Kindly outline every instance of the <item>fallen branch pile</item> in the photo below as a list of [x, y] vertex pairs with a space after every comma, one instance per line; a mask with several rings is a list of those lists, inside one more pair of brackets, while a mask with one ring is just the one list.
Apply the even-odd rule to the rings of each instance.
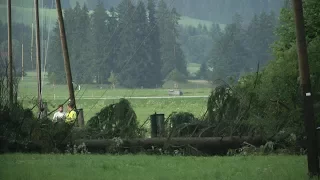
[[190, 148], [197, 152], [197, 154], [214, 155], [225, 155], [229, 149], [236, 149], [240, 148], [243, 144], [245, 142], [258, 146], [265, 144], [261, 138], [257, 137], [209, 137], [207, 138], [170, 138], [172, 139], [164, 138], [158, 138], [136, 139], [127, 139], [118, 141], [114, 139], [88, 140], [83, 139], [75, 141], [75, 145], [85, 144], [89, 152], [94, 153], [108, 153], [113, 148], [117, 148], [117, 152], [126, 151], [132, 153], [137, 153], [150, 150], [151, 149], [157, 149], [170, 150]]

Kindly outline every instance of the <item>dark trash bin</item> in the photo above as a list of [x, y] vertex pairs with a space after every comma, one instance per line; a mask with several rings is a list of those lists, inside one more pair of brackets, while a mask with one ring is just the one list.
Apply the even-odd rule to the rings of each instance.
[[150, 116], [151, 124], [151, 138], [158, 137], [164, 137], [165, 133], [164, 135], [165, 131], [164, 114], [158, 114], [156, 113]]

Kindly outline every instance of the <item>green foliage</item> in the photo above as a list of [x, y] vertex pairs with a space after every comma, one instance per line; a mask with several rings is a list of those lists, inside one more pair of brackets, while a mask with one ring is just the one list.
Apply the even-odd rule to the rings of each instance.
[[[250, 106], [248, 113], [245, 117], [246, 124], [252, 133], [257, 133], [268, 139], [273, 139], [276, 144], [281, 144], [285, 146], [295, 146], [296, 140], [303, 139], [304, 133], [302, 114], [302, 106], [301, 92], [299, 82], [298, 61], [295, 32], [294, 18], [292, 9], [288, 7], [283, 9], [281, 13], [279, 25], [276, 31], [278, 39], [273, 45], [274, 60], [270, 61], [264, 69], [257, 74], [250, 74], [241, 78], [238, 84], [234, 87], [241, 96], [241, 101], [246, 99]], [[317, 124], [319, 124], [319, 107], [317, 102], [320, 100], [318, 93], [320, 91], [319, 86], [319, 54], [316, 53], [320, 46], [319, 36], [315, 34], [319, 28], [319, 13], [314, 13], [319, 11], [320, 1], [306, 0], [304, 3], [305, 12], [306, 32], [308, 44], [309, 60], [310, 72], [312, 84], [312, 89], [315, 105], [314, 105]], [[259, 20], [263, 23], [273, 18], [272, 13], [268, 19], [267, 15], [263, 14], [259, 17], [257, 16], [252, 22], [249, 29], [253, 32], [258, 31], [253, 29], [258, 28]], [[287, 139], [292, 136], [296, 137], [294, 141], [288, 141]], [[256, 41], [254, 37], [258, 38], [258, 35], [253, 35], [253, 40]], [[260, 48], [262, 45], [255, 45]], [[261, 50], [254, 49], [256, 52]]]
[[209, 70], [207, 65], [204, 61], [204, 63], [202, 63], [199, 70], [196, 75], [198, 79], [204, 80], [208, 80], [211, 74], [210, 70]]
[[239, 99], [235, 97], [232, 93], [231, 89], [223, 86], [218, 86], [211, 94], [209, 98], [207, 107], [208, 113], [208, 120], [212, 122], [218, 122], [230, 120], [234, 120], [237, 118], [239, 111], [240, 107], [240, 103]]
[[150, 31], [149, 41], [150, 47], [150, 57], [153, 62], [153, 64], [149, 67], [151, 72], [150, 74], [149, 72], [150, 80], [149, 84], [150, 83], [152, 82], [152, 87], [159, 87], [164, 84], [163, 83], [163, 78], [161, 72], [162, 65], [161, 58], [160, 47], [161, 49], [160, 39], [160, 35], [158, 21], [159, 19], [156, 17], [157, 13], [156, 4], [155, 0], [148, 0], [147, 9], [149, 22], [149, 26], [148, 30]]
[[207, 56], [211, 50], [212, 40], [208, 31], [207, 26], [203, 26], [199, 24], [198, 28], [191, 26], [184, 26], [180, 25], [179, 28], [179, 33], [180, 31], [179, 38], [179, 42], [181, 43], [181, 47], [185, 54], [187, 62], [199, 63], [206, 62], [207, 60]]
[[212, 132], [214, 136], [230, 136], [234, 135], [235, 136], [248, 135], [252, 133], [251, 130], [252, 127], [248, 125], [248, 112], [250, 109], [250, 97], [237, 89], [236, 87], [219, 86], [210, 94], [207, 105], [207, 114], [206, 119], [213, 128]]
[[219, 26], [213, 25], [211, 32], [213, 43], [213, 47], [209, 55], [209, 61], [208, 66], [214, 71], [211, 78], [213, 82], [218, 79], [226, 80], [231, 77], [237, 79], [245, 73], [254, 71], [258, 64], [263, 68], [271, 58], [271, 54], [270, 45], [275, 41], [275, 35], [273, 34], [276, 24], [275, 14], [273, 13], [267, 14], [262, 12], [262, 14], [254, 16], [248, 27], [245, 27], [241, 17], [238, 13], [234, 16], [232, 24], [228, 24], [222, 33]]
[[118, 82], [116, 75], [112, 72], [114, 71], [111, 71], [110, 76], [108, 79], [108, 82], [112, 84], [112, 88], [115, 89], [116, 87], [116, 85]]
[[[22, 48], [22, 43], [24, 47], [24, 59], [25, 61], [24, 66], [24, 71], [31, 70], [33, 65], [34, 68], [35, 66], [35, 55], [33, 61], [33, 62], [28, 61], [26, 60], [30, 60], [31, 42], [31, 27], [20, 23], [14, 23], [13, 21], [12, 26], [12, 34], [13, 56], [13, 63], [15, 67], [15, 71], [16, 71], [15, 75], [20, 76], [21, 76], [21, 70]], [[7, 58], [6, 55], [8, 51], [7, 50], [8, 39], [6, 33], [1, 33], [0, 38], [0, 55], [3, 60], [4, 63]], [[3, 23], [0, 19], [0, 32], [7, 32], [7, 24]], [[48, 32], [44, 29], [44, 33]]]
[[[0, 149], [0, 151], [8, 152], [12, 151], [13, 152], [19, 151], [26, 152], [53, 152], [57, 147], [59, 150], [63, 149], [63, 143], [69, 139], [67, 138], [71, 131], [71, 127], [68, 126], [62, 123], [62, 127], [60, 124], [55, 124], [47, 118], [39, 119], [41, 118], [36, 118], [33, 114], [32, 109], [25, 109], [20, 103], [15, 101], [13, 105], [10, 107], [8, 99], [8, 88], [4, 82], [6, 82], [4, 76], [0, 76], [0, 115], [1, 119], [0, 124], [0, 138], [9, 142], [1, 147], [5, 149]], [[14, 78], [14, 92], [17, 91], [16, 80]], [[35, 108], [36, 106], [32, 107]]]
[[168, 8], [166, 3], [162, 0], [158, 4], [158, 15], [157, 13], [160, 36], [160, 42], [161, 46], [160, 50], [161, 54], [161, 60], [163, 64], [161, 72], [162, 72], [163, 77], [167, 77], [172, 70], [177, 69], [181, 73], [187, 76], [187, 69], [186, 64], [185, 57], [181, 48], [177, 40], [179, 35], [177, 28], [178, 28], [178, 22], [181, 16], [177, 13], [175, 7], [171, 10]]
[[191, 113], [189, 112], [178, 112], [180, 113], [175, 113], [171, 114], [169, 119], [171, 127], [171, 131], [172, 131], [170, 136], [184, 137], [189, 136], [195, 133], [195, 131], [198, 127], [197, 128], [198, 123], [198, 119]]
[[[232, 19], [232, 12], [239, 12], [244, 18], [247, 23], [252, 18], [254, 14], [259, 14], [263, 12], [268, 12], [271, 10], [278, 12], [283, 6], [285, 0], [270, 0], [266, 1], [244, 0], [239, 0], [235, 1], [231, 0], [202, 0], [200, 4], [193, 0], [186, 0], [182, 1], [178, 1], [173, 4], [181, 14], [195, 18], [215, 22], [231, 23]], [[119, 4], [119, 0], [103, 0], [105, 8], [109, 8], [115, 6]], [[99, 0], [81, 0], [82, 2], [85, 1], [88, 5], [90, 7], [94, 8]], [[69, 4], [75, 4], [75, 2], [80, 0], [71, 0]], [[172, 0], [165, 0], [168, 5]]]
[[[177, 29], [180, 16], [174, 9], [172, 11], [166, 8], [165, 11], [171, 12], [164, 17], [159, 12], [160, 8], [156, 9], [156, 2], [149, 0], [147, 10], [143, 1], [135, 4], [130, 0], [122, 0], [116, 9], [112, 8], [107, 12], [102, 1], [99, 1], [93, 11], [90, 14], [85, 4], [82, 8], [78, 2], [74, 8], [65, 10], [65, 19], [67, 38], [70, 51], [70, 56], [72, 72], [75, 82], [80, 83], [108, 83], [108, 79], [112, 71], [116, 74], [119, 85], [130, 88], [142, 87], [147, 88], [153, 88], [163, 86], [163, 79], [176, 67], [180, 72], [187, 75], [186, 63], [184, 59], [184, 55], [177, 40], [179, 35]], [[48, 70], [49, 76], [53, 73], [55, 74], [57, 83], [65, 83], [63, 61], [61, 48], [51, 48], [49, 52], [49, 63]], [[59, 30], [57, 23], [53, 31], [51, 46], [56, 47], [60, 47]], [[161, 24], [166, 25], [165, 30], [159, 28]], [[172, 27], [175, 31], [171, 31]]]
[[187, 79], [185, 78], [187, 78], [184, 74], [180, 72], [176, 69], [173, 70], [169, 73], [167, 77], [167, 81], [171, 81], [170, 80], [174, 81], [178, 83], [183, 83], [187, 81]]
[[170, 116], [170, 121], [173, 128], [175, 128], [181, 125], [186, 123], [190, 123], [195, 121], [197, 120], [193, 114], [188, 112], [181, 112], [177, 113], [174, 113], [174, 114]]
[[103, 109], [88, 121], [87, 125], [91, 133], [91, 137], [100, 138], [98, 137], [109, 138], [119, 137], [122, 138], [134, 138], [140, 136], [139, 132], [137, 118], [135, 113], [131, 106], [129, 101], [125, 99], [120, 99], [119, 103], [113, 104], [103, 108]]

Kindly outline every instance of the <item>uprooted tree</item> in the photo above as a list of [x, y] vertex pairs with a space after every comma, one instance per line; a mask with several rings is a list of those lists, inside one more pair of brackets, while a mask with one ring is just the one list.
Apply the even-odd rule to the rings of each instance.
[[111, 138], [115, 137], [126, 138], [133, 138], [140, 137], [143, 131], [138, 127], [137, 117], [129, 101], [125, 99], [120, 99], [119, 103], [108, 105], [110, 106], [105, 107], [98, 113], [88, 121], [87, 126], [88, 131], [91, 138]]

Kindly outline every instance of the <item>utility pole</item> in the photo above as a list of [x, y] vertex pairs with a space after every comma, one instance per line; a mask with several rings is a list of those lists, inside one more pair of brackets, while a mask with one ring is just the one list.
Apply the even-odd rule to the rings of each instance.
[[314, 116], [313, 99], [311, 91], [311, 86], [308, 60], [307, 47], [305, 35], [304, 22], [303, 11], [302, 0], [292, 0], [294, 9], [295, 16], [296, 32], [297, 45], [298, 49], [299, 64], [300, 80], [300, 84], [302, 89], [304, 116], [305, 127], [307, 135], [307, 150], [308, 168], [309, 174], [311, 177], [315, 176], [319, 176], [319, 161], [317, 149], [316, 129], [315, 124]]
[[9, 0], [7, 1], [7, 5], [8, 21], [7, 19], [8, 23], [8, 77], [9, 95], [9, 103], [11, 109], [13, 106], [13, 68], [12, 51], [12, 24], [11, 7], [11, 0]]
[[32, 65], [34, 65], [33, 60], [33, 47], [34, 41], [33, 43], [34, 37], [34, 26], [32, 22], [32, 30], [31, 45], [31, 60], [32, 70], [34, 70], [34, 66]]
[[60, 29], [60, 35], [62, 48], [64, 59], [64, 63], [66, 75], [69, 92], [69, 97], [72, 103], [73, 102], [74, 104], [76, 109], [76, 103], [74, 93], [71, 70], [69, 56], [67, 44], [67, 41], [65, 31], [64, 22], [62, 13], [61, 4], [60, 0], [56, 0], [56, 4], [58, 16], [59, 25]]
[[34, 0], [35, 10], [36, 29], [36, 56], [37, 60], [36, 67], [37, 72], [38, 88], [38, 99], [39, 113], [41, 113], [42, 109], [42, 103], [41, 80], [41, 55], [40, 50], [41, 52], [40, 41], [40, 31], [39, 14], [39, 4], [38, 0]]
[[22, 65], [21, 69], [22, 67], [21, 71], [22, 75], [21, 73], [22, 77], [22, 81], [24, 78], [24, 46], [22, 43], [22, 63], [21, 61]]

